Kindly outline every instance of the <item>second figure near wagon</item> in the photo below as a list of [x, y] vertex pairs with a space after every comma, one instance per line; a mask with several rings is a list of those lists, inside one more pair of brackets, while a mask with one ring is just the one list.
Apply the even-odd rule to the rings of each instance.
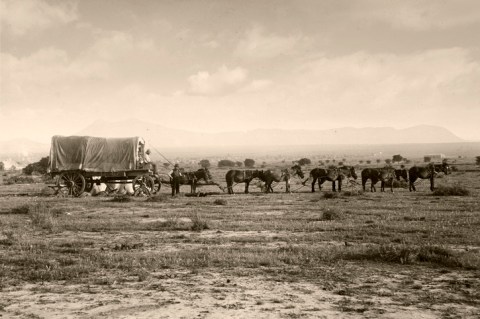
[[180, 179], [182, 176], [181, 169], [180, 171], [179, 164], [175, 164], [173, 169], [169, 174], [171, 181], [172, 196], [176, 196], [180, 191]]

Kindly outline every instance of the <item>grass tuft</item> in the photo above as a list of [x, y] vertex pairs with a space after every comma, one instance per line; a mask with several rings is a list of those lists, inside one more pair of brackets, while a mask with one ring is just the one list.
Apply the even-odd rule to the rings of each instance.
[[216, 205], [227, 205], [227, 201], [224, 199], [216, 199], [213, 203]]
[[192, 223], [192, 225], [190, 229], [193, 231], [201, 232], [202, 230], [209, 229], [209, 227], [207, 221], [203, 219], [198, 215], [200, 214], [195, 214], [195, 215], [191, 217]]
[[330, 208], [325, 209], [322, 214], [322, 219], [325, 220], [339, 220], [344, 219], [344, 214], [343, 212], [336, 209]]
[[55, 218], [57, 214], [50, 209], [45, 203], [38, 203], [29, 208], [29, 213], [33, 226], [51, 231], [53, 231], [57, 225], [57, 222]]
[[339, 197], [339, 194], [336, 192], [327, 192], [323, 194], [323, 197], [326, 199], [334, 199]]
[[470, 195], [470, 191], [464, 187], [460, 185], [456, 184], [457, 185], [449, 186], [445, 186], [443, 185], [436, 187], [432, 194], [435, 196], [468, 196]]
[[26, 204], [24, 205], [18, 206], [11, 209], [10, 213], [13, 214], [28, 214], [30, 210], [30, 205]]
[[124, 203], [133, 201], [133, 199], [128, 195], [119, 195], [114, 197], [109, 201], [114, 202]]

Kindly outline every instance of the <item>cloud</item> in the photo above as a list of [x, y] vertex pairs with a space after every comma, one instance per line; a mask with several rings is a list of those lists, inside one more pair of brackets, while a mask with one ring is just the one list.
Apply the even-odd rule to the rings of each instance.
[[242, 92], [255, 92], [263, 90], [273, 85], [273, 83], [271, 80], [263, 79], [259, 79], [257, 80], [253, 80], [247, 85], [240, 90]]
[[388, 24], [397, 29], [410, 29], [416, 31], [422, 31], [434, 29], [445, 29], [460, 26], [464, 26], [476, 23], [480, 23], [480, 3], [476, 0], [440, 1], [433, 0], [419, 1], [412, 0], [400, 1], [386, 1], [366, 0], [355, 4], [352, 14], [356, 20], [367, 21], [365, 22], [378, 21]]
[[5, 0], [0, 3], [0, 17], [2, 28], [4, 28], [14, 35], [20, 36], [32, 30], [41, 30], [53, 27], [57, 25], [63, 25], [74, 21], [78, 18], [77, 13], [77, 7], [75, 2], [69, 2], [63, 1], [59, 2], [55, 5], [39, 0], [24, 0], [20, 1], [14, 0]]
[[225, 66], [221, 66], [217, 71], [211, 74], [207, 71], [202, 71], [189, 77], [188, 80], [190, 87], [189, 93], [203, 95], [213, 95], [224, 94], [239, 87], [247, 79], [247, 70], [240, 67], [238, 67], [231, 69]]
[[[441, 125], [456, 123], [460, 127], [460, 121], [464, 121], [465, 125], [474, 127], [471, 119], [480, 117], [480, 63], [472, 58], [468, 50], [460, 48], [448, 48], [401, 55], [391, 54], [374, 54], [363, 52], [337, 57], [320, 57], [306, 63], [291, 76], [291, 86], [285, 94], [297, 94], [297, 103], [304, 105], [297, 110], [303, 114], [319, 114], [324, 121], [342, 119], [344, 125], [387, 125], [396, 126], [400, 123], [416, 123], [427, 123]], [[455, 116], [451, 116], [454, 109]]]
[[304, 46], [307, 38], [300, 36], [281, 36], [273, 34], [267, 34], [263, 28], [258, 26], [254, 26], [246, 32], [244, 38], [239, 41], [235, 50], [234, 54], [241, 57], [257, 59], [263, 59], [272, 58], [281, 55], [289, 55], [294, 53], [300, 46]]

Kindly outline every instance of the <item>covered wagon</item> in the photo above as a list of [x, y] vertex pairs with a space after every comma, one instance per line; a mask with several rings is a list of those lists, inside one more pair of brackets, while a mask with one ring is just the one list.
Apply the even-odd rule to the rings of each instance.
[[140, 137], [118, 138], [108, 138], [84, 136], [53, 136], [50, 151], [49, 173], [56, 178], [57, 191], [62, 189], [68, 191], [68, 195], [79, 196], [86, 191], [90, 192], [94, 184], [107, 183], [132, 183], [134, 194], [148, 194], [157, 192], [161, 186], [160, 181], [153, 167], [148, 164], [144, 164], [141, 159], [145, 157], [145, 141]]

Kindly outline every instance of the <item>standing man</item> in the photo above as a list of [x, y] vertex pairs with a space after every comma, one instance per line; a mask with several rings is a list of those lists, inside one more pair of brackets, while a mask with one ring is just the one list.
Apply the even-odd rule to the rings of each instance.
[[169, 175], [171, 180], [172, 196], [175, 196], [180, 193], [180, 179], [182, 175], [178, 164], [175, 164], [173, 169], [170, 173]]

